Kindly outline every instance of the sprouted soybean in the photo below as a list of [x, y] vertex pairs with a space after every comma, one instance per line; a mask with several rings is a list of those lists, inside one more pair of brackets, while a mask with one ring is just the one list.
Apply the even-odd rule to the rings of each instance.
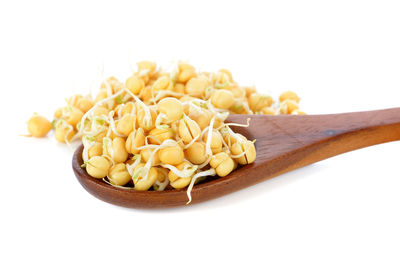
[[57, 141], [67, 143], [74, 139], [81, 139], [84, 147], [82, 155], [84, 162], [82, 166], [90, 176], [103, 180], [111, 185], [128, 189], [161, 191], [170, 188], [180, 189], [187, 187], [188, 204], [191, 200], [191, 190], [196, 183], [208, 176], [226, 176], [239, 166], [253, 163], [257, 157], [254, 141], [234, 132], [230, 126], [249, 127], [249, 121], [243, 125], [224, 122], [229, 114], [264, 114], [269, 115], [286, 114], [301, 115], [306, 114], [299, 109], [299, 98], [296, 93], [289, 91], [282, 93], [277, 104], [271, 96], [259, 94], [254, 87], [239, 86], [228, 70], [222, 69], [215, 73], [207, 72], [197, 72], [194, 67], [186, 63], [180, 63], [169, 73], [157, 67], [155, 63], [148, 61], [137, 62], [137, 71], [127, 78], [124, 84], [113, 77], [104, 80], [96, 97], [75, 95], [66, 100], [67, 105], [54, 113], [53, 124], [42, 116], [34, 115], [28, 122], [28, 130], [31, 136], [44, 137], [53, 127]]

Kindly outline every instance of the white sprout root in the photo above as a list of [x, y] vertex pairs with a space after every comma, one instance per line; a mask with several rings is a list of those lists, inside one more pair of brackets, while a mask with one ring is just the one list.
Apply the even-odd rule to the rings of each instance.
[[185, 204], [189, 205], [192, 199], [191, 194], [191, 192], [195, 183], [198, 178], [208, 176], [214, 176], [216, 175], [216, 171], [212, 168], [211, 168], [208, 170], [196, 173], [192, 178], [192, 179], [189, 186], [187, 190], [188, 202]]

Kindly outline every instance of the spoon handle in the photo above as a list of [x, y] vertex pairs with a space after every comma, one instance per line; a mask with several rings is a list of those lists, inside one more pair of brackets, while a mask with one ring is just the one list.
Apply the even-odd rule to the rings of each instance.
[[[259, 168], [258, 173], [265, 173], [263, 178], [272, 177], [296, 169], [333, 156], [354, 150], [374, 145], [392, 141], [400, 140], [400, 108], [350, 113], [324, 115], [290, 116], [286, 115], [280, 116], [252, 116], [249, 132], [252, 138], [257, 140], [256, 144], [257, 150], [257, 158], [256, 162]], [[237, 117], [238, 121], [243, 122], [243, 117]], [[236, 121], [235, 117], [231, 115], [232, 120]], [[272, 169], [275, 173], [270, 173]]]
[[[312, 134], [305, 141], [312, 141], [313, 138], [321, 140], [313, 145], [317, 147], [318, 153], [314, 153], [312, 157], [302, 160], [302, 164], [306, 165], [330, 157], [343, 153], [362, 148], [374, 145], [392, 141], [400, 140], [400, 108], [362, 112], [318, 116], [314, 118], [310, 118], [315, 128], [309, 129]], [[319, 120], [322, 124], [317, 124]]]

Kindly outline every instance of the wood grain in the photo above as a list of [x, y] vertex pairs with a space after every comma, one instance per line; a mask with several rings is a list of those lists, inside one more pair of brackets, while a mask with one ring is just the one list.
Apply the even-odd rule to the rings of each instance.
[[[298, 116], [286, 115], [271, 116], [265, 115], [230, 115], [228, 121], [240, 123], [245, 123], [247, 118], [251, 117], [250, 128], [233, 127], [234, 130], [245, 135], [249, 139], [256, 139], [257, 160], [253, 163], [236, 170], [226, 177], [212, 179], [204, 183], [194, 186], [192, 193], [192, 201], [190, 205], [225, 195], [284, 173], [342, 153], [377, 144], [393, 141], [400, 140], [400, 108], [382, 110], [339, 114]], [[150, 191], [145, 192], [116, 188], [109, 185], [100, 180], [91, 177], [80, 167], [83, 162], [81, 156], [83, 148], [81, 145], [74, 154], [72, 164], [76, 176], [81, 184], [89, 193], [102, 200], [120, 206], [135, 208], [164, 208], [185, 205], [187, 201], [186, 190], [167, 190], [162, 192]]]

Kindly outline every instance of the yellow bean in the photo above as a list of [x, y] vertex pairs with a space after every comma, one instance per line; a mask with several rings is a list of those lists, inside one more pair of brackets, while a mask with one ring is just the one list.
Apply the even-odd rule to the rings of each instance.
[[155, 111], [152, 109], [150, 109], [150, 113], [151, 117], [150, 120], [146, 121], [145, 118], [145, 111], [142, 109], [140, 109], [137, 114], [137, 121], [138, 125], [146, 131], [149, 131], [155, 128], [155, 123], [157, 115], [156, 111]]
[[71, 125], [75, 127], [76, 126], [78, 122], [80, 122], [84, 114], [82, 111], [77, 108], [72, 106], [73, 107], [68, 108], [68, 114], [66, 118], [66, 122]]
[[181, 83], [185, 83], [192, 78], [196, 77], [197, 75], [194, 67], [188, 64], [180, 64], [179, 67], [179, 73], [177, 79], [177, 81]]
[[[220, 133], [218, 131], [214, 130], [213, 130], [211, 138], [211, 145], [210, 143], [211, 149], [213, 154], [216, 154], [222, 151], [222, 137]], [[208, 134], [208, 130], [207, 130], [204, 135], [203, 138], [203, 142], [205, 143], [207, 142]]]
[[178, 99], [171, 97], [167, 97], [163, 99], [157, 104], [159, 112], [165, 114], [167, 118], [163, 121], [166, 123], [170, 123], [180, 119], [182, 117], [183, 113], [183, 108], [182, 104]]
[[[191, 181], [192, 177], [185, 177], [185, 178], [177, 176], [176, 174], [171, 171], [169, 171], [168, 176], [169, 182], [170, 180], [170, 185], [176, 189], [180, 189], [185, 187], [189, 185]], [[191, 166], [190, 164], [186, 162], [183, 162], [175, 167], [179, 170], [184, 170], [185, 167], [189, 167]]]
[[171, 128], [165, 129], [159, 129], [155, 128], [149, 132], [149, 136], [152, 136], [148, 138], [150, 144], [157, 144], [159, 145], [164, 141], [168, 139], [173, 139], [174, 135], [174, 133], [172, 129]]
[[44, 117], [39, 115], [34, 115], [28, 120], [27, 124], [28, 132], [34, 137], [43, 137], [47, 135], [47, 134], [52, 128], [51, 122]]
[[191, 142], [195, 138], [201, 135], [201, 130], [197, 123], [193, 120], [188, 117], [185, 117], [179, 121], [179, 135], [183, 141], [183, 142], [187, 144]]
[[292, 100], [296, 102], [297, 104], [300, 100], [300, 99], [296, 93], [292, 91], [287, 91], [283, 93], [282, 93], [279, 98], [279, 101], [282, 102], [286, 100]]
[[123, 163], [119, 163], [110, 168], [108, 175], [108, 179], [110, 182], [110, 183], [115, 185], [122, 186], [126, 185], [131, 179], [131, 177], [128, 171], [127, 170], [126, 165]]
[[187, 159], [194, 164], [199, 165], [205, 162], [207, 159], [205, 144], [200, 142], [194, 142], [190, 147], [185, 150], [184, 154]]
[[[141, 157], [144, 162], [148, 162], [152, 153], [153, 153], [154, 149], [146, 148], [144, 150], [143, 148], [140, 152]], [[156, 165], [160, 163], [159, 154], [158, 150], [154, 155], [153, 160], [153, 164]]]
[[177, 93], [184, 94], [185, 92], [185, 84], [181, 83], [176, 83], [173, 89], [173, 91]]
[[71, 125], [67, 126], [69, 125], [64, 121], [61, 121], [56, 123], [55, 132], [55, 137], [58, 142], [65, 143], [66, 141], [70, 141], [75, 134], [75, 131]]
[[271, 106], [273, 103], [274, 102], [271, 96], [261, 95], [257, 93], [253, 93], [249, 96], [248, 100], [250, 109], [254, 112], [257, 112], [261, 110], [262, 108]]
[[210, 163], [211, 167], [215, 169], [218, 176], [223, 177], [227, 175], [231, 172], [232, 172], [235, 167], [235, 163], [226, 152], [220, 152], [219, 154], [213, 155], [210, 161]]
[[209, 126], [211, 120], [213, 115], [212, 114], [211, 112], [205, 109], [200, 110], [202, 111], [196, 111], [190, 112], [188, 116], [198, 124], [201, 130], [202, 130], [208, 126]]
[[181, 147], [177, 144], [175, 146], [165, 147], [160, 149], [159, 152], [159, 158], [162, 163], [166, 164], [175, 165], [179, 164], [183, 161], [184, 157], [184, 153]]
[[171, 78], [166, 76], [162, 76], [156, 80], [152, 87], [152, 88], [154, 91], [161, 90], [172, 90], [174, 86], [172, 80], [170, 79]]
[[121, 134], [127, 136], [131, 133], [134, 129], [136, 118], [137, 117], [130, 114], [126, 114], [117, 122], [116, 127], [116, 131]]
[[[145, 175], [144, 173], [138, 176], [133, 178], [134, 186], [135, 184], [135, 189], [139, 191], [145, 191], [149, 189], [155, 182], [157, 179], [158, 175], [157, 170], [153, 167], [151, 167], [148, 174], [147, 179], [143, 179]], [[138, 164], [134, 169], [134, 174], [140, 170], [140, 168], [143, 168], [145, 164], [141, 163], [142, 164]]]
[[140, 78], [135, 75], [133, 75], [127, 79], [125, 84], [129, 91], [133, 94], [137, 95], [142, 91], [145, 86], [144, 80]]
[[145, 134], [143, 129], [141, 127], [134, 132], [131, 132], [128, 137], [126, 141], [126, 145], [125, 147], [128, 153], [132, 154], [136, 154], [140, 152], [139, 151], [137, 148], [138, 148], [145, 145]]
[[239, 155], [243, 153], [244, 152], [245, 153], [243, 156], [233, 159], [237, 162], [242, 165], [249, 164], [255, 161], [256, 157], [256, 150], [254, 145], [253, 142], [246, 140], [248, 141], [242, 142], [238, 142], [234, 143], [231, 147], [231, 151], [232, 155]]
[[127, 160], [128, 156], [128, 152], [126, 150], [125, 145], [125, 139], [124, 139], [120, 137], [115, 137], [112, 141], [112, 145], [113, 153], [112, 157], [115, 163], [119, 163], [124, 162]]
[[224, 89], [219, 89], [221, 90], [214, 90], [214, 91], [211, 96], [211, 102], [216, 108], [225, 109], [229, 109], [234, 103], [234, 97], [232, 93], [232, 92], [229, 91]]
[[298, 103], [293, 100], [287, 99], [280, 103], [280, 110], [281, 114], [290, 114], [295, 110], [299, 109]]
[[91, 109], [94, 105], [94, 102], [90, 99], [86, 98], [82, 98], [77, 101], [76, 107], [84, 113], [85, 113]]
[[62, 117], [63, 109], [64, 108], [59, 108], [55, 111], [54, 116], [54, 117], [58, 119]]
[[275, 115], [276, 113], [275, 109], [271, 107], [265, 107], [263, 108], [262, 108], [261, 112], [263, 113], [261, 114], [270, 115]]
[[88, 148], [88, 157], [89, 159], [95, 156], [101, 156], [103, 153], [103, 148], [102, 143], [96, 142], [95, 146], [94, 144], [89, 150]]
[[197, 97], [201, 97], [204, 95], [205, 91], [205, 90], [209, 85], [209, 83], [207, 79], [203, 77], [193, 77], [195, 78], [191, 78], [187, 83], [185, 88], [185, 92], [191, 96]]
[[107, 175], [110, 168], [110, 163], [105, 157], [101, 156], [95, 156], [88, 160], [86, 164], [86, 170], [88, 174], [94, 178], [103, 178]]

